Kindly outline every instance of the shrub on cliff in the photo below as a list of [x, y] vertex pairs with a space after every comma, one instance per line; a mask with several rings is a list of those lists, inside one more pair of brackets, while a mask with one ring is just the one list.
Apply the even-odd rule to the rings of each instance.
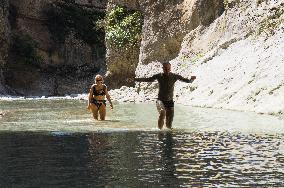
[[43, 12], [47, 19], [47, 25], [50, 32], [54, 40], [59, 43], [63, 43], [65, 39], [70, 33], [74, 33], [75, 37], [83, 41], [92, 47], [95, 44], [99, 44], [104, 45], [104, 38], [105, 34], [103, 29], [97, 27], [97, 22], [105, 17], [105, 13], [95, 10], [91, 8], [85, 7], [74, 2], [69, 0], [63, 0], [61, 1], [57, 1], [50, 4], [46, 7], [44, 12]]
[[119, 6], [115, 6], [108, 14], [106, 17], [106, 39], [112, 44], [113, 44], [118, 47], [132, 46], [136, 45], [140, 42], [142, 29], [143, 19], [142, 14], [138, 11], [132, 10], [128, 10], [124, 7]]

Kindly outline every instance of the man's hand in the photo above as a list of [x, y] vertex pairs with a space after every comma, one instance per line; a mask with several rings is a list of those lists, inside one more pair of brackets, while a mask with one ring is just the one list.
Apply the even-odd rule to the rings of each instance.
[[110, 106], [112, 110], [113, 108], [113, 104], [111, 102]]
[[131, 82], [135, 82], [135, 78], [133, 77], [129, 78], [128, 79], [127, 77], [126, 82], [131, 83]]

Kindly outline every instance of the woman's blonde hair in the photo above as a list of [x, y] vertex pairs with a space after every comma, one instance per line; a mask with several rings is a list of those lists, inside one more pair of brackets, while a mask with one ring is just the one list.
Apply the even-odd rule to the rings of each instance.
[[101, 80], [99, 79], [103, 80], [103, 76], [102, 76], [98, 74], [98, 75], [95, 76], [94, 84], [95, 83], [97, 83], [97, 80]]

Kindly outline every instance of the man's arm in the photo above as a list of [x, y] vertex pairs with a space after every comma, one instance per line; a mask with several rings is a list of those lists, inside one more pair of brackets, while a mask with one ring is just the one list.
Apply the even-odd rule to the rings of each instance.
[[143, 82], [152, 82], [156, 80], [157, 79], [157, 75], [153, 75], [152, 77], [146, 78], [134, 78], [134, 81]]
[[196, 76], [191, 76], [191, 78], [190, 79], [182, 77], [181, 75], [176, 75], [178, 80], [188, 83], [192, 83], [196, 78]]

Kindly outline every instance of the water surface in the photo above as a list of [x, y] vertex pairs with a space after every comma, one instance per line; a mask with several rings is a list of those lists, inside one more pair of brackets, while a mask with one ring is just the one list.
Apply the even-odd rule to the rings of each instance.
[[73, 100], [18, 100], [14, 101], [0, 101], [0, 111], [4, 111], [5, 115], [0, 120], [0, 187], [193, 187], [284, 187], [284, 137], [283, 120], [276, 117], [251, 113], [195, 108], [177, 105], [173, 127], [174, 131], [164, 130], [160, 131], [156, 128], [157, 116], [154, 104], [116, 104], [114, 110], [108, 109], [107, 121], [94, 121], [86, 109], [86, 102]]
[[[139, 130], [148, 131], [157, 131], [157, 120], [158, 114], [156, 110], [155, 104], [114, 104], [114, 111], [108, 108], [106, 121], [94, 121], [90, 112], [86, 109], [87, 101], [73, 100], [15, 100], [13, 101], [0, 101], [0, 113], [2, 110], [5, 114], [0, 120], [0, 131], [56, 131], [71, 132], [124, 131], [135, 131]], [[187, 106], [176, 105], [175, 110], [175, 116], [173, 124], [173, 128], [189, 132], [196, 131], [223, 131], [249, 133], [284, 133], [284, 121], [277, 117], [266, 115], [261, 115], [254, 113], [220, 110], [213, 109], [195, 108]]]

